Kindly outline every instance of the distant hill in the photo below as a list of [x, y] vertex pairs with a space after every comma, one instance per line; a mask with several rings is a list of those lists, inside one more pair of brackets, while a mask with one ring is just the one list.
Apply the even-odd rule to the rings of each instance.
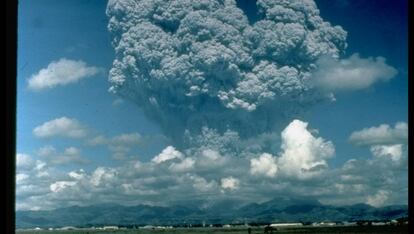
[[144, 205], [132, 206], [122, 206], [115, 204], [104, 204], [84, 207], [74, 206], [47, 211], [16, 211], [16, 228], [51, 227], [76, 226], [81, 227], [99, 225], [146, 225], [144, 224], [162, 225], [199, 224], [203, 222], [209, 224], [242, 223], [246, 222], [250, 223], [257, 222], [265, 223], [276, 222], [304, 222], [370, 220], [378, 220], [395, 219], [401, 217], [408, 216], [408, 206], [404, 205], [392, 206], [377, 208], [364, 204], [359, 204], [348, 206], [334, 206], [324, 205], [315, 200], [284, 198], [280, 197], [260, 204], [253, 203], [242, 206], [238, 206], [234, 203], [227, 201], [225, 206], [223, 202], [202, 208], [195, 205], [178, 205], [167, 207], [161, 207]]

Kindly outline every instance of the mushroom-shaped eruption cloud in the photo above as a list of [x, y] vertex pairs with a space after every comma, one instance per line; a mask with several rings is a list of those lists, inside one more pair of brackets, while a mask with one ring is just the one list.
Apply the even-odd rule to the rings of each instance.
[[288, 124], [292, 118], [297, 117], [310, 105], [325, 99], [324, 95], [313, 88], [309, 80], [319, 58], [323, 56], [338, 58], [346, 47], [346, 32], [339, 26], [332, 26], [321, 18], [316, 4], [311, 0], [257, 0], [259, 20], [250, 23], [247, 16], [234, 0], [109, 0], [106, 12], [109, 18], [108, 28], [112, 36], [112, 43], [116, 54], [110, 74], [111, 91], [138, 104], [150, 118], [159, 123], [166, 135], [170, 137], [178, 147], [189, 146], [184, 136], [200, 134], [203, 128], [215, 129], [221, 134], [229, 130], [237, 132], [242, 140], [280, 130]]

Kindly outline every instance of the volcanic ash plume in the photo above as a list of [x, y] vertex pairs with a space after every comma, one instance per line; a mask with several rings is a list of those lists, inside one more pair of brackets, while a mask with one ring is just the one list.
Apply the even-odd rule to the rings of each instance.
[[150, 118], [158, 122], [167, 136], [171, 137], [180, 148], [192, 143], [184, 140], [185, 136], [198, 136], [207, 128], [221, 135], [229, 131], [235, 132], [242, 140], [273, 132], [280, 132], [293, 118], [298, 116], [310, 105], [325, 98], [314, 89], [309, 81], [317, 60], [323, 56], [337, 59], [346, 46], [346, 33], [340, 26], [332, 26], [320, 17], [316, 4], [309, 0], [258, 0], [257, 5], [260, 16], [258, 21], [251, 23], [242, 9], [238, 8], [235, 0], [110, 0], [107, 7], [107, 14], [110, 19], [108, 28], [113, 38], [112, 42], [116, 55], [110, 74], [111, 91], [138, 104]]

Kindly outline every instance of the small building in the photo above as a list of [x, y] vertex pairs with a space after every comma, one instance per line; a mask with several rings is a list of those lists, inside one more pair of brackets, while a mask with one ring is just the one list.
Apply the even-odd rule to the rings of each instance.
[[320, 222], [318, 226], [336, 226], [336, 223], [334, 222]]
[[104, 225], [103, 230], [117, 230], [120, 228], [117, 226], [105, 226]]
[[372, 222], [372, 225], [375, 226], [384, 226], [388, 224], [385, 222]]
[[296, 227], [303, 226], [303, 224], [301, 223], [273, 223], [275, 224], [270, 224], [270, 227]]
[[158, 229], [166, 229], [170, 227], [168, 226], [156, 226], [153, 228]]
[[398, 221], [394, 219], [390, 221], [390, 224], [395, 225], [399, 222]]
[[77, 228], [73, 226], [66, 226], [58, 229], [61, 230], [74, 230]]
[[357, 222], [353, 222], [346, 221], [342, 222], [342, 225], [347, 226], [356, 226], [357, 224]]
[[146, 225], [142, 227], [139, 228], [144, 229], [153, 229], [156, 227], [152, 225]]

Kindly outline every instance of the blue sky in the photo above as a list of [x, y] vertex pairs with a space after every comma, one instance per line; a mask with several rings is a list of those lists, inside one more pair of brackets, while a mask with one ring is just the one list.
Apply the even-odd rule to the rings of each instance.
[[[138, 132], [142, 134], [155, 134], [159, 133], [158, 127], [146, 118], [138, 108], [128, 102], [124, 102], [118, 106], [111, 105], [118, 98], [108, 92], [107, 73], [111, 65], [113, 57], [113, 49], [111, 48], [109, 35], [106, 28], [107, 18], [105, 14], [106, 1], [66, 1], [62, 2], [48, 1], [39, 1], [35, 3], [22, 1], [19, 6], [18, 92], [17, 119], [18, 124], [17, 133], [18, 137], [17, 144], [18, 151], [31, 153], [45, 144], [50, 144], [62, 147], [70, 146], [76, 142], [62, 139], [39, 140], [33, 137], [32, 130], [42, 123], [58, 117], [65, 116], [78, 119], [85, 123], [96, 131], [110, 136], [130, 132]], [[64, 58], [84, 61], [95, 66], [104, 68], [105, 72], [74, 85], [38, 92], [28, 91], [27, 80], [30, 76], [46, 66], [52, 61], [58, 60]], [[98, 164], [109, 165], [108, 152], [91, 150], [84, 153], [97, 160]], [[146, 149], [144, 154], [156, 154], [164, 145], [155, 145], [155, 149]]]
[[[382, 123], [394, 123], [398, 121], [407, 121], [408, 117], [408, 29], [407, 1], [375, 1], [375, 5], [370, 1], [339, 1], [335, 4], [331, 4], [324, 1], [317, 1], [322, 17], [336, 25], [341, 25], [348, 33], [348, 45], [346, 54], [359, 53], [363, 56], [384, 56], [390, 64], [398, 69], [399, 74], [392, 81], [385, 83], [379, 83], [368, 89], [339, 96], [335, 105], [325, 106], [319, 106], [322, 110], [311, 111], [315, 121], [321, 121], [317, 127], [326, 134], [332, 134], [332, 138], [339, 137], [335, 142], [339, 153], [340, 149], [344, 154], [363, 153], [357, 148], [353, 147], [346, 142], [347, 136], [355, 129], [360, 129], [366, 126], [376, 126]], [[342, 128], [327, 127], [336, 126], [339, 122]], [[324, 118], [327, 114], [330, 117]]]
[[[49, 178], [23, 182], [17, 186], [17, 209], [47, 209], [59, 206], [55, 196], [60, 190], [55, 188], [59, 184], [61, 190], [69, 189], [74, 189], [67, 174], [71, 172], [84, 173], [86, 178], [93, 178], [99, 168], [111, 175], [110, 170], [119, 170], [138, 161], [142, 163], [151, 163], [152, 158], [163, 155], [177, 161], [165, 168], [174, 169], [174, 165], [198, 165], [198, 160], [188, 152], [203, 152], [200, 148], [180, 147], [162, 131], [160, 122], [139, 106], [108, 91], [112, 84], [107, 80], [115, 58], [121, 59], [123, 55], [114, 51], [111, 42], [114, 35], [108, 32], [108, 17], [105, 13], [107, 2], [96, 0], [75, 0], [67, 1], [37, 0], [39, 1], [19, 1], [18, 46], [17, 139], [17, 152], [34, 168], [36, 159], [45, 163], [50, 177], [56, 172], [56, 179]], [[343, 173], [343, 165], [350, 159], [362, 160], [359, 165], [383, 157], [390, 157], [396, 154], [406, 160], [406, 137], [396, 141], [400, 132], [391, 133], [396, 122], [407, 122], [408, 108], [407, 42], [408, 36], [407, 1], [367, 1], [338, 0], [336, 1], [316, 1], [322, 19], [334, 25], [340, 25], [347, 33], [347, 48], [343, 50], [340, 59], [347, 60], [351, 55], [358, 53], [362, 61], [368, 61], [368, 57], [380, 56], [386, 58], [385, 70], [392, 66], [398, 73], [382, 80], [374, 76], [372, 85], [355, 90], [335, 91], [335, 102], [326, 101], [307, 107], [300, 121], [308, 123], [308, 130], [300, 124], [289, 126], [298, 128], [305, 133], [311, 132], [315, 138], [320, 137], [334, 145], [335, 152], [317, 162], [328, 163], [332, 174]], [[90, 76], [81, 76], [78, 81], [49, 88], [30, 88], [28, 81], [50, 64], [64, 58], [73, 61], [84, 61], [86, 67], [98, 69]], [[208, 199], [218, 199], [227, 196], [241, 198], [246, 191], [235, 194], [240, 186], [250, 183], [251, 179], [235, 181], [237, 173], [233, 176], [223, 169], [205, 174], [194, 174], [192, 178], [198, 178], [208, 188], [216, 186], [218, 195]], [[363, 202], [378, 205], [394, 204], [402, 196], [391, 194], [391, 187], [382, 186], [372, 186], [360, 193], [355, 201], [349, 201], [339, 195], [328, 193], [320, 196], [327, 203], [337, 204]], [[80, 124], [86, 135], [82, 137], [70, 137], [53, 133], [47, 137], [36, 136], [34, 129], [48, 122], [65, 117]], [[379, 137], [378, 144], [365, 144], [361, 137], [353, 142], [349, 139], [352, 133], [367, 128], [378, 127], [382, 124], [389, 125], [384, 134]], [[249, 153], [243, 165], [250, 161], [250, 175], [255, 176], [252, 162], [267, 163], [284, 164], [278, 160], [289, 153], [277, 152], [260, 152], [274, 154], [270, 158]], [[143, 203], [158, 204], [154, 195], [152, 200], [144, 196], [134, 199], [127, 196], [127, 192], [112, 200], [124, 204]], [[251, 22], [260, 19], [245, 1], [239, 1], [238, 6], [242, 7]], [[69, 198], [60, 205], [81, 204], [91, 204], [90, 200]], [[318, 193], [298, 182], [298, 191], [283, 192], [288, 194], [306, 190], [318, 198]], [[281, 142], [288, 142], [288, 138], [276, 137], [273, 148], [280, 149]], [[374, 150], [383, 146], [392, 147], [391, 152], [381, 154]], [[263, 190], [263, 195], [252, 199], [266, 200], [273, 191]], [[39, 173], [18, 166], [18, 174]], [[406, 181], [406, 171], [394, 177], [395, 181]], [[267, 173], [258, 173], [265, 176], [279, 178], [266, 166]], [[73, 147], [77, 149], [75, 153], [65, 155], [64, 150]], [[294, 183], [287, 172], [280, 179]], [[164, 173], [145, 175], [156, 178], [164, 178]], [[34, 184], [33, 191], [28, 192], [22, 187]], [[101, 136], [101, 142], [94, 145], [89, 142]], [[66, 161], [57, 163], [54, 158], [69, 157]], [[83, 158], [88, 163], [80, 163], [70, 157]], [[40, 149], [55, 148], [51, 152], [42, 154]], [[401, 145], [403, 153], [392, 153], [400, 147], [394, 145]], [[135, 184], [126, 179], [121, 184]], [[222, 151], [218, 150], [221, 157], [228, 157]], [[145, 176], [135, 175], [130, 181]], [[122, 152], [121, 159], [113, 155]], [[92, 194], [94, 190], [81, 187]], [[310, 129], [318, 129], [318, 134], [313, 133]], [[108, 201], [108, 197], [94, 202]], [[130, 143], [125, 137], [133, 138]], [[294, 118], [284, 120], [290, 123]], [[273, 132], [279, 137], [281, 132]], [[167, 170], [162, 167], [154, 170]], [[146, 190], [138, 186], [137, 190]], [[158, 188], [155, 184], [152, 191]], [[387, 194], [385, 199], [380, 195]], [[168, 148], [169, 144], [176, 148]], [[41, 202], [42, 198], [49, 201]], [[312, 180], [310, 184], [318, 183]]]

